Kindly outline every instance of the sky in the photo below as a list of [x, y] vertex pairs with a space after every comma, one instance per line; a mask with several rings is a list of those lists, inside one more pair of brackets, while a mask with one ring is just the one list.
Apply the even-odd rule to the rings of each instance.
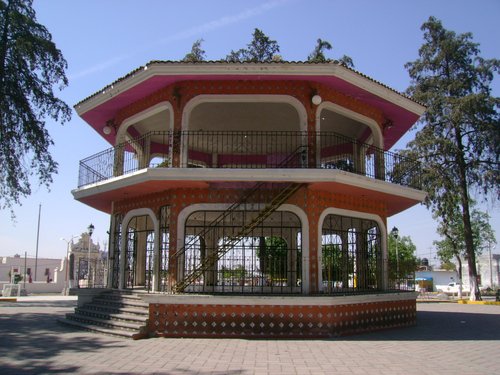
[[[421, 26], [431, 15], [440, 19], [446, 29], [460, 33], [471, 32], [484, 58], [500, 58], [500, 28], [498, 21], [500, 14], [500, 0], [421, 0], [417, 1], [393, 0], [267, 0], [262, 1], [218, 0], [207, 1], [129, 0], [34, 0], [37, 21], [46, 26], [68, 63], [67, 75], [70, 85], [56, 94], [71, 106], [138, 67], [152, 60], [180, 60], [189, 52], [194, 41], [202, 38], [207, 60], [224, 58], [230, 51], [246, 47], [256, 27], [280, 45], [280, 53], [285, 60], [305, 61], [319, 38], [329, 41], [333, 46], [327, 57], [338, 58], [345, 54], [352, 58], [357, 70], [399, 91], [404, 91], [411, 81], [403, 65], [418, 58], [418, 50], [423, 42]], [[107, 231], [109, 227], [109, 216], [74, 200], [71, 191], [77, 187], [79, 160], [111, 147], [73, 111], [72, 120], [64, 125], [48, 120], [46, 125], [55, 143], [50, 151], [60, 166], [50, 190], [33, 184], [33, 194], [15, 207], [15, 220], [7, 210], [0, 212], [0, 256], [24, 255], [35, 256], [36, 250], [39, 207], [41, 207], [38, 254], [39, 258], [60, 258], [65, 257], [68, 240], [85, 232], [91, 222], [95, 227], [93, 238], [103, 248], [107, 248]], [[388, 228], [397, 227], [401, 236], [410, 236], [417, 248], [417, 256], [426, 257], [435, 262], [436, 221], [424, 206], [419, 205], [388, 219]], [[491, 215], [490, 222], [500, 243], [500, 208], [498, 202], [490, 201], [480, 207]], [[393, 149], [402, 149], [413, 136], [410, 132]], [[500, 77], [496, 77], [493, 95], [500, 96]], [[500, 244], [491, 251], [500, 253]]]

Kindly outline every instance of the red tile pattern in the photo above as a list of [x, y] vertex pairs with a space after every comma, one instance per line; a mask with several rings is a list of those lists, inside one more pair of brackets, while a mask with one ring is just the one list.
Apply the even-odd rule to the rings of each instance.
[[172, 105], [174, 113], [175, 130], [180, 130], [182, 122], [182, 113], [185, 106], [192, 98], [203, 94], [226, 95], [257, 95], [261, 94], [272, 95], [289, 95], [302, 102], [308, 114], [309, 129], [313, 130], [315, 125], [315, 111], [316, 107], [311, 104], [311, 97], [313, 92], [319, 94], [324, 101], [332, 102], [371, 118], [375, 120], [381, 128], [384, 121], [384, 115], [381, 110], [360, 101], [341, 92], [316, 82], [296, 81], [292, 80], [286, 81], [274, 81], [236, 80], [232, 81], [216, 80], [209, 81], [188, 81], [175, 83], [167, 86], [150, 95], [143, 98], [119, 111], [114, 121], [118, 126], [126, 119], [163, 101], [169, 101]]
[[150, 304], [149, 328], [150, 332], [157, 336], [170, 337], [222, 337], [255, 338], [326, 338], [399, 327], [411, 326], [416, 324], [416, 300], [403, 300], [398, 301], [374, 302], [332, 306], [318, 305], [237, 305], [205, 304]]
[[[310, 267], [310, 280], [311, 292], [316, 292], [317, 276], [317, 231], [319, 217], [326, 208], [333, 207], [355, 211], [376, 214], [385, 220], [386, 214], [386, 205], [382, 202], [352, 195], [315, 190], [305, 187], [294, 194], [286, 203], [295, 205], [302, 209], [307, 214], [309, 223], [309, 244], [303, 245], [309, 247]], [[113, 214], [120, 213], [124, 215], [130, 210], [145, 207], [150, 208], [159, 215], [160, 207], [166, 205], [170, 205], [170, 248], [173, 253], [177, 245], [177, 221], [178, 215], [184, 208], [196, 203], [233, 203], [239, 200], [244, 190], [236, 189], [221, 189], [209, 188], [207, 189], [173, 189], [163, 192], [123, 201], [115, 202]], [[256, 202], [266, 202], [275, 194], [276, 190], [263, 190], [256, 198]], [[175, 278], [175, 267], [170, 275]]]

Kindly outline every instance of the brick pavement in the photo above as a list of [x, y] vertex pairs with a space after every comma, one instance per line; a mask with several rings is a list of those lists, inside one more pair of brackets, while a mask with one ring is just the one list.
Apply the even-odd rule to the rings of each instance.
[[214, 374], [218, 375], [261, 374], [440, 374], [500, 374], [500, 306], [462, 305], [447, 303], [418, 303], [418, 325], [415, 327], [326, 340], [254, 340], [232, 339], [153, 339], [134, 341], [78, 331], [56, 324], [56, 318], [73, 309], [75, 301], [33, 299], [19, 303], [0, 302], [0, 374], [45, 374], [49, 373], [98, 374]]

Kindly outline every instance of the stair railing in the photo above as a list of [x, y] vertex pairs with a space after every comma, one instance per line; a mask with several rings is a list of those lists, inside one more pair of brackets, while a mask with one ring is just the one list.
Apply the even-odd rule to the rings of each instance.
[[[240, 241], [241, 238], [248, 234], [268, 217], [304, 184], [290, 183], [283, 189], [281, 189], [271, 202], [262, 209], [257, 217], [248, 224], [243, 227], [237, 235], [232, 237], [231, 241], [224, 244], [217, 252], [206, 258], [207, 259], [193, 270], [172, 288], [172, 292], [181, 292], [201, 275], [212, 262], [217, 261]], [[248, 189], [239, 201], [233, 204], [205, 227], [202, 231], [197, 234], [198, 237], [204, 237], [211, 231], [217, 228], [230, 215], [248, 203], [251, 197], [255, 195], [267, 182], [263, 181], [255, 184], [252, 188]], [[307, 154], [307, 146], [301, 145], [290, 154], [281, 162], [279, 166], [284, 167], [290, 164], [296, 157], [300, 157], [302, 164]], [[178, 270], [182, 266], [182, 256], [196, 244], [197, 240], [194, 236], [190, 241], [172, 255], [171, 259], [171, 263], [177, 261]]]

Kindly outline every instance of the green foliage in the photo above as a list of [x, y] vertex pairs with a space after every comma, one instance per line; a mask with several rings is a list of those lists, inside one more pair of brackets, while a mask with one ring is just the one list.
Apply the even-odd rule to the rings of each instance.
[[332, 50], [332, 46], [328, 41], [320, 39], [317, 40], [317, 44], [314, 49], [312, 53], [308, 56], [308, 60], [306, 61], [311, 62], [322, 63], [331, 61], [331, 59], [327, 59], [324, 54], [325, 49], [326, 50]]
[[[433, 242], [438, 250], [437, 254], [442, 262], [446, 263], [458, 257], [465, 258], [467, 254], [466, 249], [464, 231], [464, 224], [459, 211], [456, 209], [451, 216], [447, 217], [447, 221], [441, 221], [437, 229], [438, 233], [444, 238], [442, 240]], [[486, 213], [473, 208], [471, 215], [471, 221], [474, 249], [476, 254], [481, 254], [481, 250], [490, 244], [495, 244], [496, 240], [494, 232], [489, 222], [489, 215]]]
[[259, 248], [257, 254], [260, 260], [260, 268], [262, 273], [267, 274], [272, 278], [278, 277], [282, 277], [286, 268], [288, 249], [286, 241], [280, 237], [273, 236], [271, 237], [260, 237]]
[[200, 62], [205, 60], [205, 50], [201, 49], [201, 45], [204, 40], [203, 39], [199, 39], [193, 43], [191, 51], [187, 54], [185, 56], [182, 60], [182, 61], [187, 62]]
[[[324, 55], [325, 50], [332, 50], [332, 45], [327, 41], [319, 38], [313, 52], [309, 55], [307, 60], [308, 62], [321, 63], [331, 62], [333, 60], [328, 58]], [[354, 65], [352, 58], [344, 54], [338, 61], [343, 65], [353, 69]]]
[[12, 208], [13, 204], [20, 204], [20, 198], [31, 194], [31, 184], [30, 179], [34, 174], [41, 185], [49, 186], [52, 181], [52, 175], [57, 173], [57, 162], [50, 156], [49, 148], [53, 142], [45, 126], [46, 117], [62, 122], [69, 121], [71, 114], [70, 108], [53, 94], [53, 86], [60, 83], [60, 89], [68, 84], [65, 72], [67, 65], [61, 52], [52, 41], [51, 33], [42, 25], [37, 23], [31, 0], [0, 0], [0, 208]]
[[440, 270], [441, 269], [449, 271], [456, 271], [456, 265], [452, 261], [448, 261], [446, 262], [442, 262], [440, 266]]
[[[423, 125], [418, 131], [414, 140], [408, 144], [407, 154], [422, 161], [422, 181], [424, 188], [428, 193], [426, 204], [443, 223], [451, 223], [457, 212], [463, 224], [464, 241], [472, 283], [477, 279], [475, 260], [475, 250], [470, 210], [470, 192], [476, 192], [485, 197], [489, 194], [495, 194], [498, 198], [500, 183], [499, 157], [500, 153], [500, 116], [499, 111], [500, 99], [491, 95], [491, 84], [500, 67], [500, 62], [496, 59], [483, 59], [479, 54], [478, 44], [472, 42], [472, 35], [468, 33], [458, 35], [445, 29], [439, 20], [431, 17], [422, 26], [425, 42], [419, 50], [419, 59], [405, 64], [413, 81], [407, 92], [415, 99], [425, 104], [428, 108], [422, 120]], [[479, 290], [473, 285], [476, 291], [471, 297], [479, 296]]]
[[[417, 268], [416, 247], [409, 236], [400, 236], [396, 237], [392, 235], [388, 235], [388, 247], [389, 279], [394, 280], [407, 278], [411, 278]], [[398, 265], [399, 267], [399, 276], [398, 273]]]
[[350, 68], [354, 68], [354, 64], [352, 59], [350, 56], [344, 55], [342, 57], [337, 60], [343, 65]]
[[244, 266], [242, 265], [237, 265], [236, 267], [232, 268], [228, 268], [224, 266], [221, 268], [222, 277], [227, 280], [230, 279], [242, 280], [246, 277], [247, 272]]
[[246, 49], [241, 49], [237, 51], [232, 50], [229, 55], [226, 56], [226, 61], [231, 62], [268, 62], [275, 61], [275, 56], [280, 50], [278, 43], [274, 40], [272, 40], [259, 29], [257, 27], [254, 31], [252, 41], [248, 44]]
[[340, 245], [336, 244], [327, 244], [322, 246], [322, 258], [323, 280], [326, 281], [342, 281], [354, 272], [354, 257], [347, 252], [343, 252]]

